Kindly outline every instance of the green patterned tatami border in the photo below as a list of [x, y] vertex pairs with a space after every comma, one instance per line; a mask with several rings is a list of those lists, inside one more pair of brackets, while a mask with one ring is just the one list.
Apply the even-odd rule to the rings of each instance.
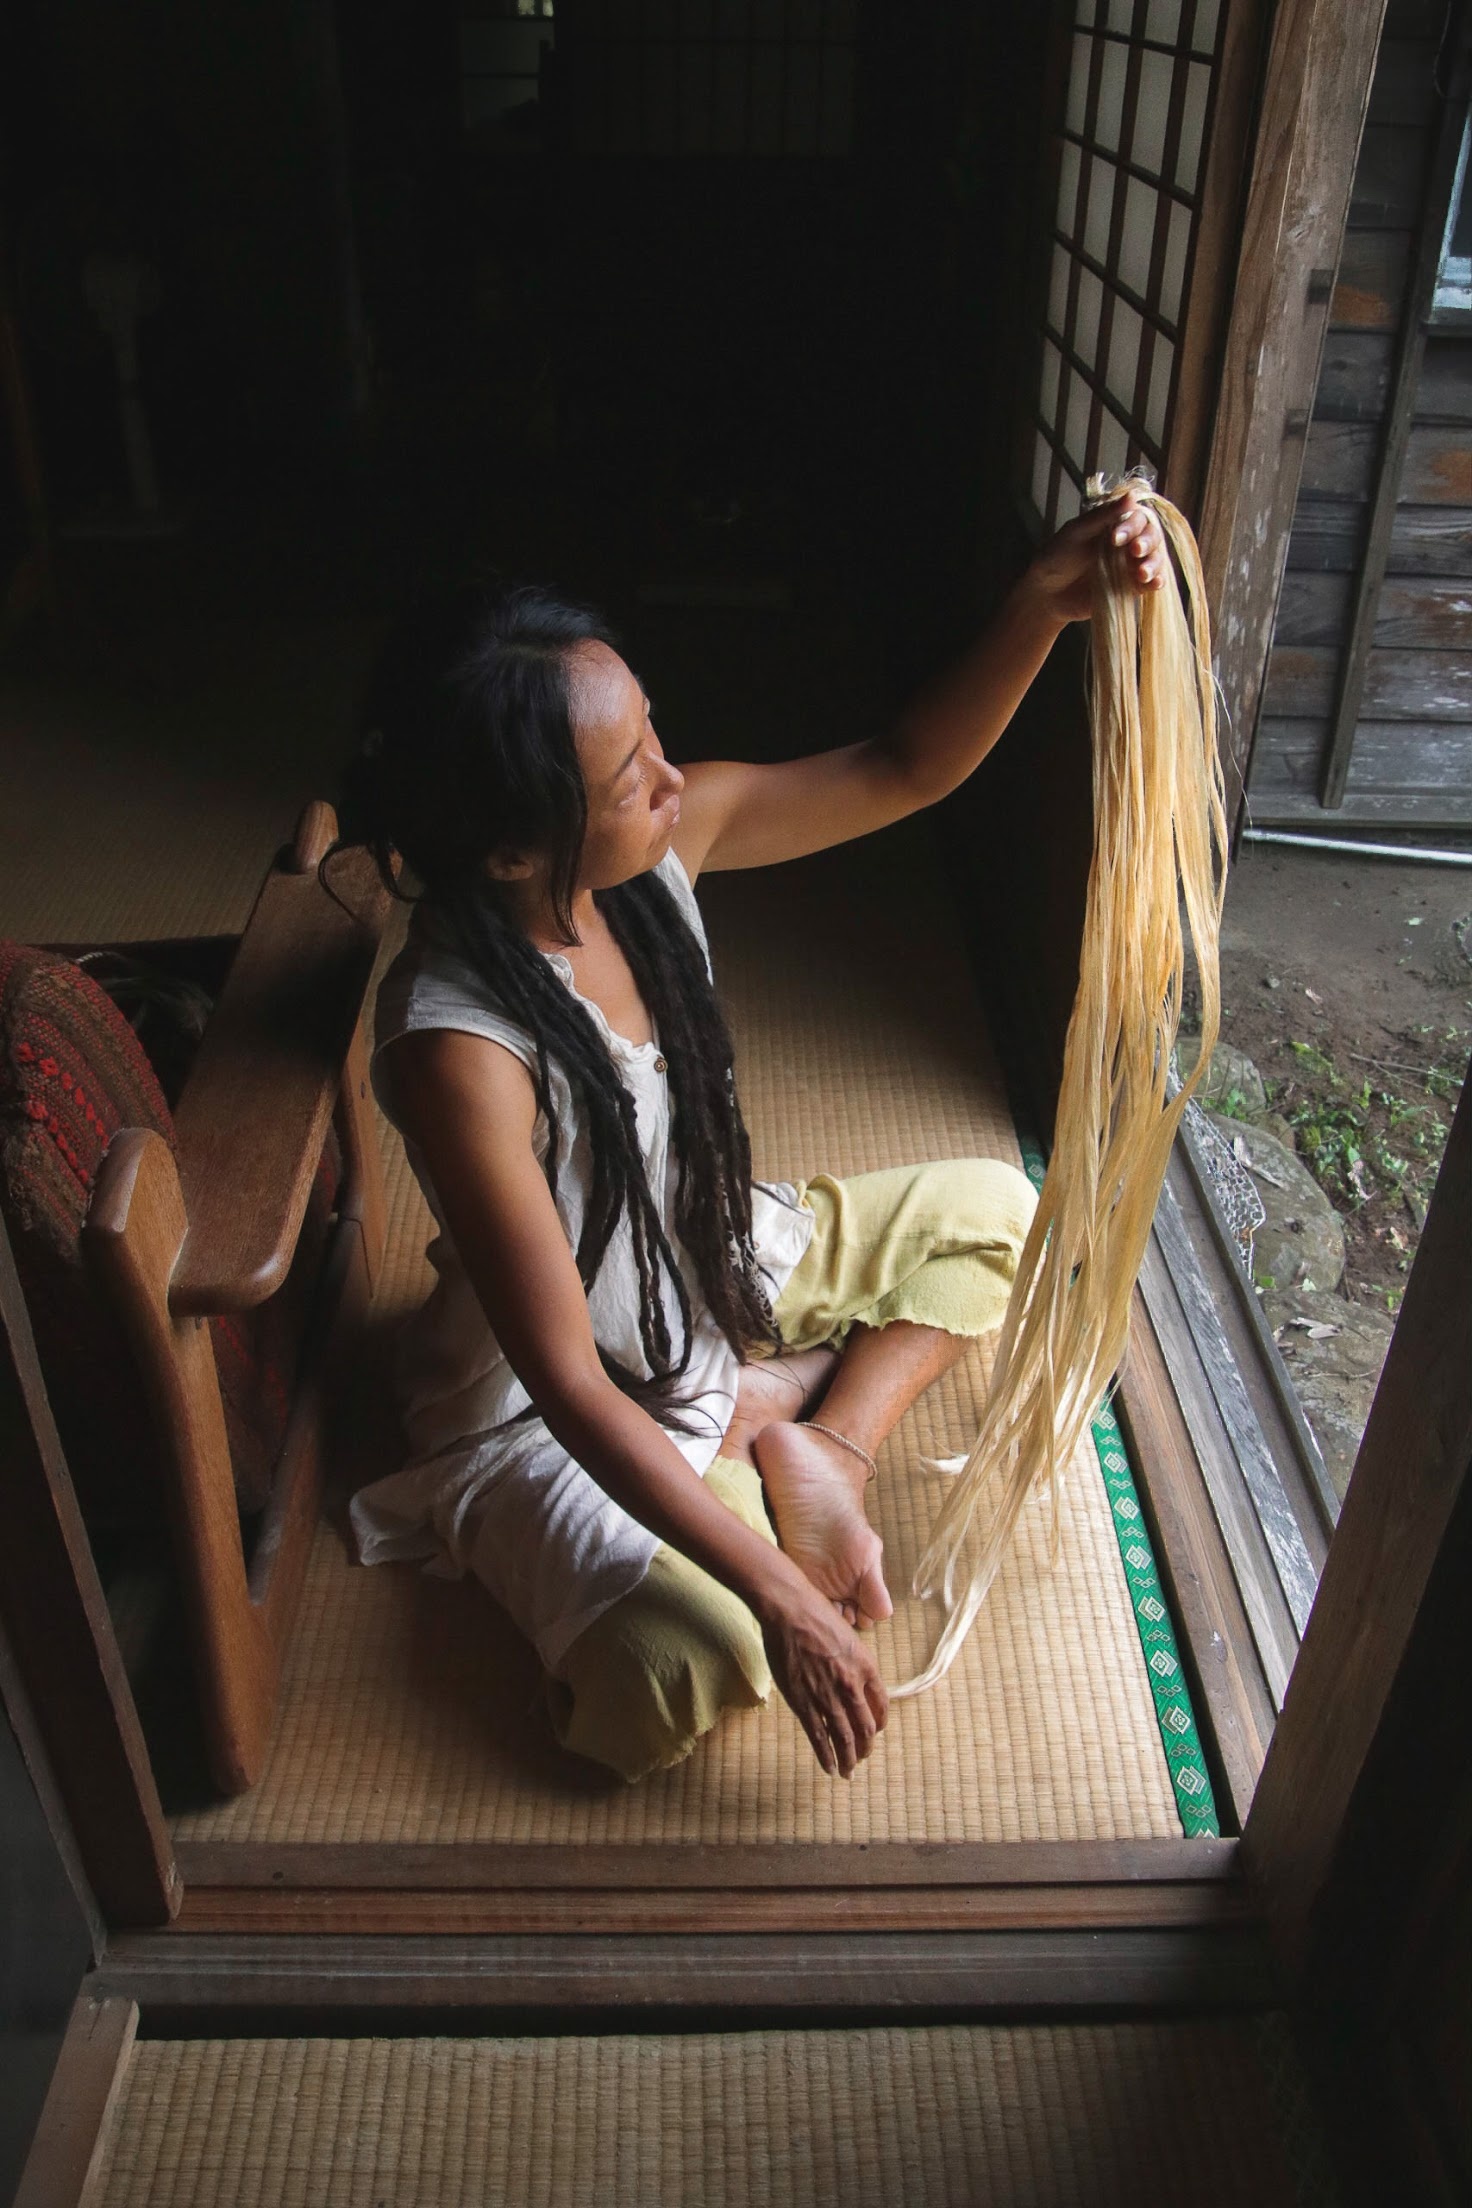
[[[1112, 1409], [1105, 1403], [1094, 1418], [1092, 1432], [1156, 1710], [1161, 1739], [1185, 1836], [1219, 1836], [1218, 1815], [1183, 1668], [1123, 1436]], [[1046, 1162], [1037, 1141], [1019, 1129], [1018, 1138], [1028, 1179], [1041, 1190]]]

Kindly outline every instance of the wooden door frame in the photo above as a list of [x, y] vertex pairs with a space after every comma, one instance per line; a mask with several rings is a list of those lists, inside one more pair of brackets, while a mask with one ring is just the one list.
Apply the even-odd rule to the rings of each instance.
[[[1467, 1483], [1472, 1444], [1472, 1083], [1459, 1108], [1348, 1495], [1243, 1831], [1242, 1857], [1291, 1972], [1308, 1967], [1315, 1923], [1332, 1903], [1355, 1793], [1366, 1783], [1416, 1624]], [[1198, 534], [1212, 603], [1219, 673], [1231, 716], [1229, 778], [1238, 793], [1245, 783], [1337, 263], [1383, 24], [1384, 0], [1280, 0], [1273, 18]]]
[[1216, 641], [1217, 671], [1227, 711], [1223, 740], [1231, 816], [1239, 824], [1334, 282], [1385, 12], [1385, 0], [1279, 0], [1269, 36], [1231, 310], [1224, 347], [1197, 531]]
[[[1332, 1891], [1354, 1799], [1365, 1780], [1442, 1550], [1472, 1473], [1472, 1085], [1465, 1085], [1369, 1421], [1282, 1712], [1244, 1830], [1243, 1860], [1265, 1896], [1274, 1933], [1291, 1967], [1301, 1971], [1308, 1959], [1315, 1920]], [[1445, 1752], [1455, 1767], [1459, 1757], [1450, 1741]]]

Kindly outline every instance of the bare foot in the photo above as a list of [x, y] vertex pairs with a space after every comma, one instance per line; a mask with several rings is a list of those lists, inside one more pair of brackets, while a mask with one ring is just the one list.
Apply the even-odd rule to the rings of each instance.
[[851, 1623], [862, 1625], [891, 1616], [893, 1607], [881, 1571], [882, 1543], [869, 1524], [864, 1507], [865, 1470], [862, 1464], [837, 1443], [805, 1426], [784, 1423], [767, 1425], [755, 1439], [755, 1456], [783, 1547], [813, 1584], [839, 1606]]
[[826, 1391], [841, 1360], [837, 1351], [821, 1347], [803, 1352], [781, 1352], [770, 1358], [753, 1360], [741, 1368], [735, 1411], [721, 1446], [721, 1455], [756, 1465], [753, 1443], [763, 1428], [772, 1422], [792, 1422], [811, 1413]]
[[827, 1390], [841, 1363], [840, 1351], [822, 1346], [804, 1351], [780, 1351], [770, 1357], [753, 1359], [742, 1368], [737, 1405], [738, 1415], [761, 1415], [761, 1422], [771, 1419], [793, 1420], [810, 1415]]

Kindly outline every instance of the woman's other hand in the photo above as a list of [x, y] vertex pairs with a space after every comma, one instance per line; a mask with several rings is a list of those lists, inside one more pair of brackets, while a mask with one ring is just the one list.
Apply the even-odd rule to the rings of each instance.
[[1096, 565], [1100, 551], [1107, 543], [1119, 552], [1125, 576], [1135, 590], [1142, 593], [1162, 587], [1168, 571], [1168, 556], [1159, 524], [1151, 508], [1126, 490], [1122, 495], [1066, 524], [1032, 560], [1022, 587], [1046, 602], [1059, 624], [1091, 618]]
[[800, 1722], [825, 1773], [849, 1778], [871, 1751], [888, 1718], [888, 1697], [877, 1666], [867, 1647], [831, 1602], [805, 1583], [787, 1584], [762, 1609], [762, 1626], [767, 1655], [777, 1686]]

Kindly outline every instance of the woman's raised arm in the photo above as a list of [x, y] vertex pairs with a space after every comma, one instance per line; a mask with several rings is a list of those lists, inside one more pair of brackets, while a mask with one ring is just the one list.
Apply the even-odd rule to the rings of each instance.
[[1039, 553], [967, 656], [908, 710], [895, 730], [879, 738], [769, 766], [720, 761], [688, 764], [673, 845], [692, 881], [698, 873], [771, 865], [863, 836], [940, 800], [969, 776], [1004, 732], [1062, 628], [1090, 612], [1094, 566], [1100, 547], [1110, 537], [1124, 552], [1137, 589], [1153, 589], [1163, 581], [1166, 555], [1154, 515], [1126, 495], [1071, 522]]

